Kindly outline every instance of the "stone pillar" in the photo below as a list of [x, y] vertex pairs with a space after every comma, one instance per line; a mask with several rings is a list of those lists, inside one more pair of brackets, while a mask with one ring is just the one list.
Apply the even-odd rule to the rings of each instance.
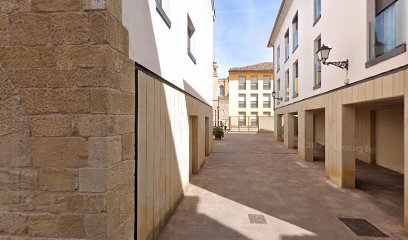
[[303, 112], [299, 112], [299, 126], [298, 147], [299, 155], [306, 161], [313, 161], [314, 141], [314, 127], [313, 112], [311, 111], [301, 111]]
[[355, 188], [355, 157], [356, 159], [355, 142], [355, 108], [352, 106], [343, 106], [341, 109], [341, 116], [342, 124], [341, 131], [341, 151], [338, 152], [341, 154], [340, 160], [341, 158], [341, 186], [345, 188], [351, 188], [351, 189]]
[[7, 184], [2, 184], [0, 223], [0, 231], [3, 237], [70, 239], [133, 239], [134, 223], [134, 163], [135, 87], [134, 64], [128, 57], [128, 33], [121, 23], [121, 0], [69, 0], [61, 1], [39, 0], [2, 0], [0, 6], [0, 133], [0, 173], [6, 177]]
[[294, 149], [295, 145], [295, 139], [294, 126], [295, 122], [294, 119], [294, 115], [290, 113], [285, 113], [284, 116], [284, 145], [289, 149]]
[[408, 76], [408, 70], [405, 70], [404, 94], [404, 227], [406, 232], [408, 232], [408, 82], [407, 84]]
[[282, 130], [282, 115], [276, 114], [275, 118], [273, 119], [275, 120], [274, 122], [275, 124], [274, 129], [275, 140], [278, 141], [282, 141], [283, 134]]

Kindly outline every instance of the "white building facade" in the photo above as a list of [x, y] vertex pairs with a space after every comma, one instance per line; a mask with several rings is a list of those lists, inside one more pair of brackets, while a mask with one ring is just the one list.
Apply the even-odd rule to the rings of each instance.
[[[404, 175], [405, 180], [404, 189], [405, 203], [408, 203], [408, 124], [408, 70], [408, 54], [406, 47], [408, 28], [407, 19], [408, 5], [406, 0], [364, 0], [358, 1], [346, 0], [342, 1], [330, 0], [283, 0], [282, 5], [268, 44], [274, 51], [274, 66], [276, 99], [274, 103], [275, 109], [275, 134], [277, 139], [283, 141], [287, 148], [298, 148], [299, 155], [306, 161], [313, 161], [318, 146], [325, 150], [325, 172], [329, 179], [339, 186], [347, 188], [355, 188], [356, 176], [356, 160], [380, 166]], [[320, 61], [318, 52], [323, 45], [332, 48], [329, 57], [326, 61]], [[405, 229], [408, 229], [408, 204], [405, 205]]]
[[212, 150], [212, 139], [211, 128], [213, 120], [212, 102], [213, 74], [213, 26], [215, 19], [214, 2], [210, 0], [181, 1], [159, 0], [123, 0], [122, 9], [123, 23], [129, 33], [129, 57], [136, 62], [136, 77], [138, 93], [137, 107], [138, 111], [137, 132], [137, 239], [157, 239], [158, 235], [184, 195], [191, 174], [197, 173]]

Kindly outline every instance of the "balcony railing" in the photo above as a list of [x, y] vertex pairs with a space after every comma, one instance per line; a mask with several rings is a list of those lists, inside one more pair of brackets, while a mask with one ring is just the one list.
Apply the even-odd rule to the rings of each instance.
[[258, 102], [257, 101], [255, 102], [256, 101], [251, 101], [251, 108], [258, 108]]
[[244, 101], [239, 101], [239, 105], [238, 103], [239, 107], [240, 108], [246, 108], [246, 102]]

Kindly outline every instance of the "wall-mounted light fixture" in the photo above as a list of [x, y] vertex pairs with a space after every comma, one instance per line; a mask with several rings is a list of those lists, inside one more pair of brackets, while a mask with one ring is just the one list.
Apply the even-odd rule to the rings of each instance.
[[327, 62], [328, 57], [329, 59], [330, 51], [333, 49], [325, 45], [323, 45], [316, 53], [318, 56], [318, 60], [322, 62], [325, 65], [332, 65], [340, 68], [348, 70], [349, 66], [349, 62], [348, 58], [346, 61], [330, 62]]
[[276, 95], [277, 95], [275, 91], [273, 91], [272, 94], [273, 99], [278, 100], [278, 102], [283, 100], [281, 99], [283, 98], [276, 97]]

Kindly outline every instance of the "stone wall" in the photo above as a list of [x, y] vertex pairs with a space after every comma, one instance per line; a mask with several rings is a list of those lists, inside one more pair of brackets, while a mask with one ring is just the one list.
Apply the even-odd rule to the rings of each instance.
[[[138, 166], [138, 187], [137, 191], [138, 201], [138, 239], [157, 239], [162, 229], [183, 197], [188, 185], [191, 173], [197, 173], [204, 163], [205, 158], [212, 150], [212, 137], [211, 133], [212, 113], [212, 107], [199, 100], [163, 82], [156, 76], [138, 70]], [[192, 121], [194, 117], [196, 122]]]
[[1, 0], [0, 5], [0, 199], [0, 239], [7, 239], [11, 236], [32, 238], [85, 239], [133, 239], [134, 219], [134, 164], [135, 88], [134, 63], [128, 59], [128, 31], [121, 25], [121, 3], [116, 0]]

